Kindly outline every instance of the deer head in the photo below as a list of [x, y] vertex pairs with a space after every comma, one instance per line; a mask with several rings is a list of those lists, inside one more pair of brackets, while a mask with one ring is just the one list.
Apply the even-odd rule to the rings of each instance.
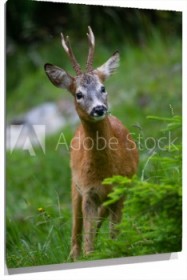
[[63, 88], [67, 89], [74, 97], [76, 110], [81, 120], [98, 121], [103, 119], [106, 117], [108, 110], [107, 97], [107, 93], [103, 83], [115, 70], [118, 66], [119, 62], [119, 55], [118, 50], [102, 65], [94, 70], [93, 67], [93, 61], [95, 45], [95, 40], [94, 35], [90, 27], [88, 27], [88, 33], [87, 33], [89, 45], [89, 49], [85, 72], [82, 71], [74, 55], [70, 44], [69, 37], [64, 38], [64, 36], [61, 32], [61, 39], [62, 45], [65, 51], [69, 57], [76, 74], [74, 78], [63, 69], [51, 64], [46, 63], [44, 67], [47, 75], [49, 79], [56, 87]]

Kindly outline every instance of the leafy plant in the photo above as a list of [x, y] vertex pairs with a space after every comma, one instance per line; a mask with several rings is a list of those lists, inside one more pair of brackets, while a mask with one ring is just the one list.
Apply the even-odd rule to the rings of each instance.
[[[125, 198], [122, 221], [118, 227], [120, 231], [120, 240], [112, 241], [114, 248], [124, 255], [138, 255], [179, 251], [181, 250], [182, 218], [182, 168], [181, 164], [182, 160], [182, 144], [180, 143], [172, 147], [166, 146], [163, 152], [155, 152], [149, 161], [149, 165], [156, 166], [156, 176], [151, 176], [151, 167], [149, 170], [146, 178], [134, 176], [133, 178], [128, 178], [120, 176], [115, 176], [104, 180], [105, 185], [115, 185], [113, 192], [109, 195], [109, 199], [105, 204], [105, 207], [117, 201], [120, 197], [125, 195]], [[163, 121], [168, 122], [164, 131], [170, 131], [171, 129], [176, 131], [181, 129], [182, 125], [182, 119], [179, 115], [168, 118], [152, 117], [148, 119]]]

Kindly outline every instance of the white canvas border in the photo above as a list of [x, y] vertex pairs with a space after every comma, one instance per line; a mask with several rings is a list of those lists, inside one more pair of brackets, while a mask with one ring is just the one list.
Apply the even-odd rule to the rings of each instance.
[[4, 50], [4, 8], [5, 1], [0, 0], [0, 28], [1, 44], [0, 51], [1, 59], [0, 74], [1, 80], [0, 87], [1, 91], [0, 98], [0, 130], [1, 136], [0, 147], [1, 155], [0, 159], [1, 177], [1, 187], [0, 204], [1, 210], [0, 229], [0, 279], [7, 279], [7, 277], [11, 279], [46, 279], [74, 279], [78, 280], [89, 279], [125, 279], [132, 280], [140, 279], [145, 280], [158, 279], [178, 280], [187, 279], [187, 223], [184, 222], [187, 220], [187, 205], [186, 201], [187, 195], [186, 187], [187, 183], [184, 167], [186, 162], [186, 127], [185, 104], [187, 104], [186, 96], [187, 90], [186, 80], [187, 74], [186, 58], [187, 48], [186, 42], [187, 42], [186, 30], [187, 24], [187, 0], [118, 0], [117, 3], [108, 0], [92, 1], [64, 1], [60, 0], [52, 1], [50, 2], [57, 2], [74, 3], [115, 6], [168, 10], [175, 10], [183, 12], [183, 121], [184, 125], [183, 130], [183, 217], [184, 223], [183, 232], [183, 251], [176, 254], [171, 254], [171, 260], [162, 260], [154, 262], [143, 262], [112, 266], [96, 267], [59, 271], [61, 270], [36, 273], [12, 275], [10, 276], [6, 275], [6, 269], [4, 270], [5, 259], [4, 228], [5, 197], [4, 186], [4, 167], [5, 163], [4, 156], [4, 123], [5, 101], [4, 94], [5, 88], [4, 78], [5, 74], [4, 61], [5, 57]]

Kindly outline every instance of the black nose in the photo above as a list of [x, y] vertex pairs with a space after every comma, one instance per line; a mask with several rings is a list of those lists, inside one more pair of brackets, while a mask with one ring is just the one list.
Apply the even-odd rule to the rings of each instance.
[[106, 107], [102, 105], [99, 105], [95, 107], [92, 109], [91, 115], [94, 116], [98, 117], [96, 116], [102, 116], [106, 113], [107, 109]]

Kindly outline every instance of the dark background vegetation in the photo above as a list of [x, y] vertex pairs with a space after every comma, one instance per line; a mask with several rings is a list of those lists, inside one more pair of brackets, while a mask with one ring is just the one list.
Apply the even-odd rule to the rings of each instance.
[[85, 32], [85, 26], [91, 25], [96, 35], [109, 44], [130, 42], [141, 45], [146, 43], [151, 37], [154, 29], [159, 30], [163, 35], [163, 37], [174, 36], [181, 36], [182, 31], [181, 12], [149, 10], [129, 8], [111, 7], [76, 4], [55, 3], [24, 0], [17, 1], [9, 0], [7, 4], [7, 37], [19, 44], [27, 45], [49, 40], [50, 36], [58, 36], [60, 32], [64, 31], [68, 33], [71, 31], [72, 37], [76, 39], [82, 38], [82, 36]]
[[[107, 223], [103, 225], [97, 241], [95, 254], [88, 259], [95, 259], [158, 253], [176, 251], [181, 251], [181, 186], [182, 182], [181, 165], [181, 123], [180, 119], [182, 98], [182, 83], [181, 79], [182, 63], [181, 51], [182, 45], [182, 16], [180, 12], [71, 4], [43, 2], [24, 0], [8, 0], [6, 7], [6, 43], [7, 97], [6, 101], [7, 115], [7, 122], [35, 106], [47, 101], [52, 101], [56, 102], [60, 99], [69, 99], [69, 95], [54, 88], [46, 78], [43, 68], [44, 63], [49, 62], [56, 64], [72, 72], [69, 62], [61, 47], [59, 33], [63, 32], [70, 36], [73, 48], [81, 64], [85, 64], [88, 46], [86, 35], [88, 24], [92, 27], [96, 37], [96, 52], [94, 65], [100, 66], [117, 48], [120, 52], [121, 58], [120, 68], [107, 84], [113, 114], [117, 116], [131, 131], [137, 142], [140, 134], [142, 141], [139, 146], [140, 154], [140, 161], [138, 177], [135, 181], [135, 186], [127, 195], [126, 210], [123, 220], [120, 226], [121, 233], [116, 241], [112, 242], [108, 236], [108, 228]], [[56, 263], [71, 261], [68, 258], [70, 244], [71, 216], [69, 152], [64, 149], [55, 150], [59, 135], [58, 133], [46, 139], [46, 154], [36, 147], [37, 156], [32, 157], [25, 151], [18, 150], [13, 152], [7, 151], [7, 185], [6, 206], [7, 226], [6, 230], [7, 252], [7, 263], [9, 267], [15, 267]], [[171, 151], [166, 148], [162, 151], [152, 145], [151, 139], [145, 143], [145, 139], [152, 137], [157, 140], [161, 137], [165, 137], [161, 147], [167, 146], [170, 128], [172, 128], [172, 139], [177, 137], [176, 143], [178, 150]], [[67, 125], [63, 131], [69, 141], [71, 140], [75, 127]], [[169, 118], [162, 121], [147, 119], [148, 114]], [[123, 186], [123, 180], [117, 183], [119, 187]]]

